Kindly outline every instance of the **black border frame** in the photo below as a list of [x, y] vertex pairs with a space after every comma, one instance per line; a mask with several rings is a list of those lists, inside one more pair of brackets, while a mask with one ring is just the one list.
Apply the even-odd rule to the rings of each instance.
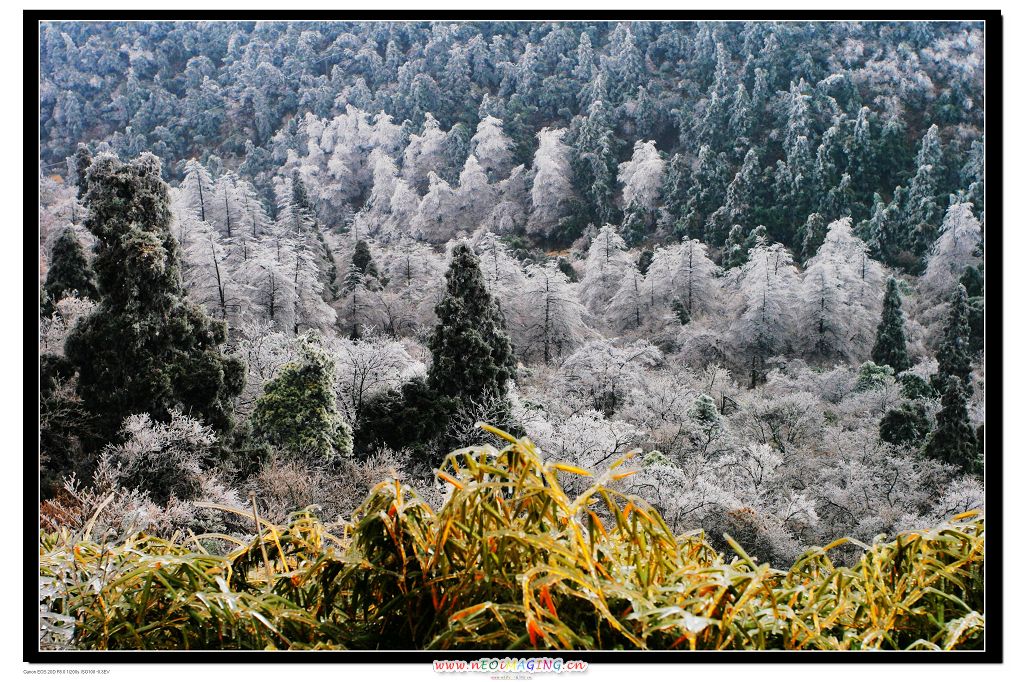
[[[24, 140], [38, 140], [39, 22], [54, 20], [126, 21], [251, 20], [376, 21], [549, 21], [568, 20], [757, 21], [983, 21], [985, 25], [985, 123], [986, 225], [996, 227], [985, 233], [986, 306], [985, 331], [986, 420], [986, 465], [985, 486], [987, 530], [985, 592], [986, 648], [979, 651], [932, 652], [926, 651], [604, 651], [520, 652], [485, 650], [433, 651], [428, 650], [286, 651], [40, 651], [38, 647], [38, 474], [38, 445], [30, 452], [28, 433], [38, 433], [38, 338], [30, 343], [30, 331], [38, 328], [38, 225], [28, 208], [38, 201], [36, 182], [24, 183], [24, 233], [34, 238], [24, 246], [25, 270], [25, 378], [25, 421], [23, 521], [24, 525], [23, 662], [34, 664], [199, 663], [424, 663], [443, 659], [540, 655], [606, 663], [1002, 663], [1004, 642], [1003, 547], [1003, 351], [1002, 342], [1003, 278], [1003, 19], [1000, 10], [709, 10], [687, 11], [637, 10], [395, 10], [35, 10], [23, 10], [24, 62]], [[38, 146], [24, 145], [24, 178], [39, 175]]]

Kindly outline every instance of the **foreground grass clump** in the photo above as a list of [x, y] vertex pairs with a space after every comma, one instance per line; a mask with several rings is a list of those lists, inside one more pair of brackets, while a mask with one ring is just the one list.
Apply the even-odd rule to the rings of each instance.
[[[852, 567], [834, 566], [827, 553], [850, 538], [807, 551], [786, 571], [758, 562], [727, 538], [735, 554], [720, 555], [697, 533], [675, 536], [647, 502], [614, 490], [612, 483], [629, 475], [623, 458], [577, 498], [568, 497], [558, 476], [592, 476], [569, 465], [544, 463], [532, 442], [495, 431], [511, 443], [501, 451], [485, 446], [449, 454], [438, 476], [452, 486], [452, 495], [437, 513], [411, 489], [393, 480], [377, 485], [349, 522], [333, 530], [305, 511], [294, 514], [286, 526], [276, 527], [248, 513], [255, 535], [249, 540], [210, 534], [168, 541], [142, 535], [102, 544], [61, 532], [45, 535], [40, 549], [44, 646], [107, 649], [227, 648], [488, 649], [548, 648], [613, 649], [934, 649], [981, 648], [984, 636], [983, 589], [984, 519], [971, 512], [942, 527], [898, 535], [893, 541], [863, 545], [863, 557]], [[234, 544], [237, 549], [224, 555], [206, 553], [213, 542]]]

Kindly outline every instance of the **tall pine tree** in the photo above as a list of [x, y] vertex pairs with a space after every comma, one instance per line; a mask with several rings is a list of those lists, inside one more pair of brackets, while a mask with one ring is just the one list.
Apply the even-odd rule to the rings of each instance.
[[945, 387], [950, 377], [958, 378], [967, 394], [971, 394], [971, 373], [970, 328], [968, 299], [966, 289], [959, 283], [951, 298], [943, 339], [936, 356], [939, 364], [938, 372], [933, 378], [933, 383], [938, 390], [945, 392]]
[[898, 374], [904, 371], [910, 367], [910, 361], [907, 349], [906, 337], [900, 297], [897, 281], [889, 277], [884, 298], [881, 320], [877, 329], [876, 338], [871, 357], [874, 362], [880, 365], [888, 365]]
[[245, 366], [237, 359], [224, 356], [220, 348], [226, 339], [226, 326], [211, 319], [200, 307], [186, 299], [182, 288], [177, 244], [170, 231], [171, 217], [167, 185], [160, 178], [160, 161], [148, 152], [128, 164], [109, 154], [99, 155], [91, 166], [86, 202], [90, 211], [86, 226], [98, 239], [95, 263], [100, 299], [97, 309], [75, 327], [66, 342], [67, 357], [79, 373], [78, 389], [85, 408], [96, 415], [101, 433], [113, 438], [126, 415], [146, 412], [155, 420], [169, 420], [172, 407], [198, 416], [221, 432], [232, 428], [232, 399], [242, 391]]
[[432, 364], [428, 374], [428, 386], [439, 394], [468, 402], [504, 399], [507, 393], [507, 382], [516, 376], [516, 363], [511, 342], [506, 332], [504, 317], [487, 290], [478, 258], [466, 244], [460, 244], [453, 249], [450, 266], [446, 274], [446, 292], [435, 309], [439, 321], [428, 343], [432, 356]]
[[68, 227], [60, 235], [54, 243], [52, 248], [49, 267], [44, 285], [44, 299], [42, 305], [42, 315], [52, 314], [55, 303], [73, 290], [78, 296], [97, 300], [98, 296], [93, 274], [81, 245], [72, 229]]
[[967, 407], [967, 397], [960, 379], [951, 375], [946, 381], [941, 408], [936, 417], [936, 428], [931, 434], [923, 449], [923, 454], [932, 459], [956, 466], [966, 473], [980, 473], [982, 467], [978, 457], [977, 435], [970, 422]]

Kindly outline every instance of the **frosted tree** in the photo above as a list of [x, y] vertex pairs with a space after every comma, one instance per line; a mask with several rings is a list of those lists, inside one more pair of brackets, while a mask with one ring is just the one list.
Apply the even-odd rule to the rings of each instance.
[[622, 204], [625, 209], [635, 204], [646, 213], [653, 215], [660, 199], [666, 164], [657, 149], [654, 141], [639, 141], [634, 144], [632, 159], [619, 165], [618, 180], [622, 185]]
[[575, 290], [565, 275], [553, 261], [542, 265], [532, 264], [527, 266], [525, 284], [522, 294], [526, 304], [527, 317], [523, 342], [517, 345], [523, 355], [540, 355], [547, 364], [571, 351], [593, 334], [585, 322], [586, 310], [579, 301]]
[[445, 265], [442, 257], [434, 252], [430, 246], [409, 238], [404, 238], [380, 252], [379, 267], [387, 284], [373, 299], [378, 308], [384, 330], [395, 336], [416, 334], [434, 324], [433, 307], [439, 302]]
[[603, 314], [608, 304], [619, 288], [625, 275], [635, 267], [625, 248], [625, 243], [613, 225], [604, 225], [593, 238], [587, 256], [584, 276], [581, 282], [580, 298], [590, 311], [596, 314]]
[[314, 216], [297, 200], [294, 178], [290, 177], [277, 178], [274, 189], [277, 208], [277, 217], [276, 222], [279, 228], [293, 238], [300, 239], [312, 232], [316, 224]]
[[719, 310], [721, 303], [721, 292], [718, 278], [719, 269], [707, 254], [707, 246], [696, 239], [688, 239], [680, 243], [656, 249], [646, 277], [654, 286], [655, 305], [666, 309], [677, 302], [687, 311], [687, 318], [713, 315]]
[[514, 142], [504, 133], [501, 120], [492, 116], [485, 116], [479, 123], [475, 133], [470, 141], [470, 151], [478, 160], [492, 182], [507, 176], [514, 164], [513, 159]]
[[365, 208], [376, 213], [385, 215], [391, 212], [391, 199], [396, 187], [398, 171], [394, 160], [385, 152], [379, 149], [374, 149], [370, 154], [368, 162], [372, 170], [372, 188], [366, 203]]
[[495, 203], [496, 195], [495, 188], [489, 184], [487, 175], [475, 156], [471, 154], [467, 159], [459, 177], [459, 184], [454, 193], [455, 211], [459, 216], [460, 223], [468, 227], [474, 227], [480, 224], [492, 211]]
[[642, 241], [655, 223], [657, 216], [656, 207], [660, 200], [666, 164], [659, 154], [653, 141], [649, 142], [638, 141], [635, 145], [632, 159], [619, 166], [618, 180], [623, 186], [621, 202], [623, 210], [622, 232], [628, 244], [634, 245]]
[[447, 182], [431, 170], [429, 174], [429, 190], [421, 200], [409, 227], [411, 235], [418, 239], [437, 244], [445, 242], [456, 236], [461, 224], [461, 219], [456, 210], [455, 194]]
[[730, 341], [734, 348], [736, 363], [749, 371], [751, 388], [763, 382], [767, 372], [767, 361], [772, 357], [789, 351], [793, 340], [798, 337], [795, 317], [800, 281], [790, 253], [780, 244], [769, 245], [762, 243], [751, 249], [748, 261], [739, 271], [730, 307], [730, 317], [733, 321], [729, 329]]
[[919, 281], [919, 287], [922, 293], [935, 303], [945, 300], [955, 289], [961, 276], [969, 266], [976, 266], [982, 262], [980, 250], [982, 241], [981, 226], [975, 217], [970, 203], [953, 203], [947, 210], [938, 239], [934, 243], [924, 272]]
[[302, 330], [309, 329], [327, 330], [335, 325], [337, 316], [332, 307], [324, 301], [325, 287], [319, 264], [319, 255], [300, 242], [290, 255], [289, 266], [292, 270], [293, 331], [297, 334]]
[[[538, 446], [552, 461], [563, 462], [586, 469], [598, 477], [617, 459], [641, 443], [643, 431], [625, 420], [609, 419], [596, 410], [587, 410], [562, 419], [549, 419], [537, 418], [527, 421], [526, 426]], [[589, 479], [578, 476], [567, 476], [563, 482], [567, 494], [578, 495], [589, 486]]]
[[249, 182], [239, 179], [236, 186], [241, 206], [241, 219], [243, 224], [239, 227], [256, 239], [266, 232], [271, 222], [262, 201], [255, 189]]
[[647, 341], [637, 341], [624, 345], [617, 345], [605, 339], [597, 339], [586, 343], [564, 361], [560, 369], [564, 394], [571, 400], [581, 400], [583, 404], [608, 416], [614, 414], [633, 394], [644, 391], [648, 369], [661, 363], [664, 358], [658, 349]]
[[801, 300], [800, 315], [806, 354], [818, 360], [843, 360], [850, 363], [862, 361], [868, 357], [873, 341], [872, 331], [877, 327], [880, 315], [884, 276], [881, 266], [869, 257], [867, 244], [852, 234], [850, 218], [845, 218], [831, 223], [825, 239], [815, 256], [808, 261], [804, 276]]
[[388, 225], [386, 237], [395, 238], [410, 236], [410, 224], [416, 215], [419, 208], [420, 200], [419, 196], [406, 180], [399, 178], [396, 183], [390, 201], [391, 219]]
[[402, 176], [410, 185], [418, 191], [427, 191], [430, 180], [429, 174], [442, 167], [444, 162], [446, 135], [441, 129], [437, 121], [431, 114], [427, 113], [421, 133], [411, 135], [403, 157]]
[[349, 329], [350, 338], [357, 339], [361, 337], [363, 327], [374, 325], [379, 308], [375, 303], [373, 293], [381, 289], [379, 274], [370, 251], [369, 246], [365, 240], [357, 240], [350, 263], [343, 281], [342, 296], [339, 302], [338, 309], [344, 317], [344, 327]]
[[342, 414], [351, 425], [358, 426], [363, 404], [368, 400], [387, 391], [399, 389], [404, 382], [414, 376], [425, 374], [425, 365], [414, 361], [401, 342], [380, 335], [372, 335], [358, 339], [341, 339], [329, 345], [328, 350], [335, 362], [335, 391], [340, 399]]
[[249, 305], [247, 312], [262, 319], [270, 321], [281, 329], [289, 328], [288, 323], [290, 310], [286, 304], [291, 292], [288, 269], [285, 261], [282, 257], [285, 250], [291, 248], [291, 244], [286, 244], [282, 239], [274, 242], [269, 239], [254, 243], [252, 255], [241, 266], [239, 274], [245, 288]]
[[258, 314], [275, 322], [280, 329], [296, 334], [307, 329], [326, 330], [334, 326], [338, 315], [324, 300], [325, 285], [318, 255], [302, 240], [290, 235], [275, 235], [251, 243], [251, 255], [239, 268], [239, 278], [243, 284], [250, 307]]
[[527, 227], [527, 233], [543, 238], [550, 237], [560, 222], [570, 214], [572, 203], [575, 198], [570, 163], [570, 148], [563, 141], [565, 129], [544, 128], [538, 134], [538, 148], [534, 157], [534, 166], [535, 173], [532, 188], [530, 193], [531, 209]]
[[212, 206], [215, 199], [215, 191], [214, 182], [208, 170], [197, 159], [193, 158], [185, 163], [184, 168], [185, 176], [181, 186], [183, 204], [193, 210], [200, 220], [207, 221], [213, 218], [206, 213]]
[[373, 126], [370, 136], [370, 142], [375, 149], [379, 149], [393, 158], [397, 158], [405, 139], [405, 135], [403, 125], [394, 123], [393, 118], [382, 110], [374, 116]]
[[214, 186], [214, 192], [208, 213], [210, 222], [223, 232], [228, 239], [244, 228], [245, 213], [237, 175], [229, 171], [218, 178]]
[[500, 301], [515, 297], [523, 290], [524, 276], [522, 268], [518, 261], [512, 256], [509, 248], [496, 234], [489, 232], [484, 232], [475, 239], [473, 245], [475, 251], [479, 257], [485, 283], [492, 295]]
[[208, 223], [200, 220], [189, 212], [177, 217], [175, 235], [182, 247], [182, 279], [188, 293], [193, 300], [203, 305], [216, 318], [227, 321], [230, 313], [239, 309], [240, 286], [236, 283], [235, 264], [229, 262], [230, 250], [222, 243], [220, 234]]
[[644, 277], [632, 263], [622, 274], [619, 285], [606, 310], [606, 317], [615, 330], [638, 330], [645, 321], [651, 309], [651, 299], [646, 286]]

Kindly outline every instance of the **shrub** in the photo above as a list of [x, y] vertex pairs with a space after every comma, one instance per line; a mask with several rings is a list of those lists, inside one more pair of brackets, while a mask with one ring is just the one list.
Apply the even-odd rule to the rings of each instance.
[[[533, 443], [492, 430], [510, 443], [505, 449], [473, 448], [452, 452], [436, 475], [451, 487], [451, 495], [437, 512], [409, 487], [393, 480], [377, 484], [349, 522], [336, 531], [304, 511], [278, 527], [243, 510], [258, 535], [225, 556], [201, 551], [203, 535], [184, 545], [141, 535], [115, 547], [63, 532], [45, 535], [40, 546], [43, 621], [65, 630], [65, 646], [100, 649], [275, 648], [488, 649], [944, 649], [981, 647], [984, 635], [983, 596], [984, 520], [974, 511], [932, 530], [903, 533], [887, 543], [880, 536], [851, 568], [835, 567], [828, 553], [851, 539], [808, 550], [787, 570], [756, 562], [730, 537], [731, 554], [716, 553], [698, 532], [674, 536], [658, 513], [643, 500], [613, 490], [607, 485], [632, 474], [622, 468], [630, 456], [622, 457], [600, 478], [573, 466], [543, 462]], [[558, 472], [584, 477], [592, 483], [580, 496], [568, 497], [559, 484]]]
[[303, 343], [300, 360], [284, 365], [274, 379], [267, 383], [263, 393], [257, 401], [252, 420], [254, 434], [273, 446], [317, 464], [335, 464], [352, 453], [352, 436], [350, 427], [337, 412], [334, 384], [334, 365], [328, 354], [316, 345], [315, 340], [310, 339]]

